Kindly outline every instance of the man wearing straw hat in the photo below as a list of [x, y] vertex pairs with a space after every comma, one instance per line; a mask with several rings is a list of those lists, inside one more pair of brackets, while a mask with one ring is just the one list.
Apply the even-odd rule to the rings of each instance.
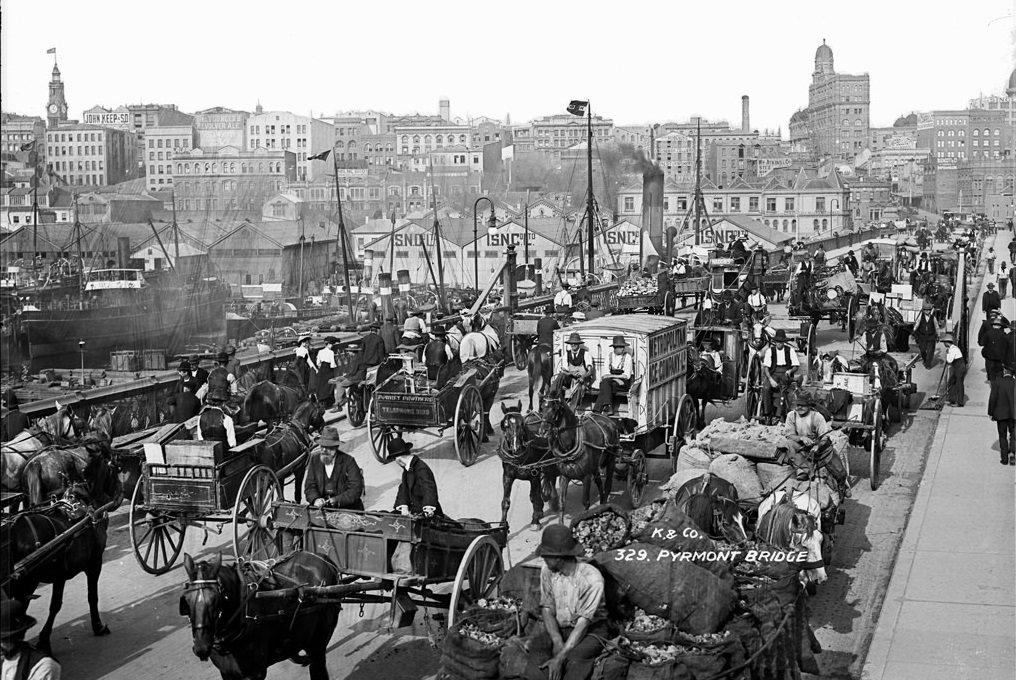
[[[531, 653], [529, 666], [547, 670], [550, 680], [584, 680], [590, 677], [595, 660], [602, 650], [602, 639], [607, 637], [604, 578], [594, 566], [576, 559], [583, 553], [583, 548], [574, 538], [569, 526], [554, 524], [544, 530], [536, 554], [545, 561], [540, 573], [542, 629], [538, 628], [526, 643]], [[542, 677], [538, 671], [525, 677]], [[551, 659], [544, 661], [548, 651]]]
[[574, 407], [579, 397], [572, 401], [572, 396], [579, 393], [579, 388], [592, 382], [594, 372], [592, 363], [591, 354], [583, 345], [583, 341], [578, 333], [572, 332], [565, 342], [566, 348], [561, 370], [555, 378], [551, 390], [556, 394], [564, 393]]
[[612, 345], [613, 351], [608, 360], [608, 373], [602, 376], [599, 385], [599, 393], [593, 410], [614, 416], [615, 410], [614, 402], [616, 395], [627, 391], [631, 385], [633, 376], [633, 364], [632, 357], [627, 351], [627, 344], [623, 336], [619, 335], [613, 338]]
[[61, 665], [52, 658], [25, 642], [24, 638], [27, 631], [37, 623], [35, 619], [25, 613], [23, 605], [17, 601], [4, 596], [0, 602], [0, 649], [2, 649], [2, 661], [0, 661], [0, 678], [14, 680], [59, 680], [61, 676]]

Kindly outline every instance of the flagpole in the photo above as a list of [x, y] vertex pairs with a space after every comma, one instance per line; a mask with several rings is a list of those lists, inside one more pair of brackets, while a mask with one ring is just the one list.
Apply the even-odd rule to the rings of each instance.
[[587, 200], [587, 204], [586, 208], [588, 223], [587, 227], [588, 231], [588, 270], [591, 275], [595, 270], [595, 265], [593, 213], [593, 188], [592, 165], [592, 151], [593, 137], [591, 121], [591, 102], [587, 102], [587, 175], [588, 179]]
[[346, 247], [346, 238], [340, 191], [337, 157], [332, 149], [333, 167], [335, 174], [335, 184], [338, 213], [338, 237], [341, 241], [344, 278], [347, 301], [350, 323], [355, 325], [355, 318], [352, 299], [352, 293], [350, 285]]
[[[35, 260], [38, 256], [38, 220], [39, 208], [37, 198], [37, 191], [39, 182], [38, 173], [38, 159], [36, 147], [33, 145], [30, 155], [30, 160], [33, 165], [33, 205], [32, 209], [33, 215], [33, 269], [35, 264]], [[37, 141], [33, 142], [37, 146]]]

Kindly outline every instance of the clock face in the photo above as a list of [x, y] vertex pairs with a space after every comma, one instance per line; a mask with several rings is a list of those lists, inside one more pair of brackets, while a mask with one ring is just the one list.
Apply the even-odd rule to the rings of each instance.
[[51, 114], [56, 114], [58, 110], [58, 106], [54, 103], [49, 105], [48, 109]]

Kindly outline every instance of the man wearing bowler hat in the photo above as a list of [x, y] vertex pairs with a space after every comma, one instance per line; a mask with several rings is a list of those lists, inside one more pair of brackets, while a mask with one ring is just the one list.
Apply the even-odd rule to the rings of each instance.
[[362, 499], [364, 491], [364, 482], [362, 472], [354, 459], [348, 454], [340, 449], [341, 442], [337, 429], [333, 426], [325, 426], [317, 443], [321, 450], [310, 458], [304, 492], [307, 502], [315, 507], [323, 507], [359, 510], [364, 510]]
[[404, 515], [422, 514], [426, 516], [443, 515], [438, 496], [437, 484], [432, 471], [428, 465], [412, 453], [413, 444], [399, 438], [393, 438], [388, 443], [387, 448], [388, 458], [395, 461], [404, 470], [395, 503], [395, 510]]
[[599, 391], [594, 411], [614, 415], [616, 411], [614, 404], [616, 394], [626, 392], [631, 385], [633, 376], [633, 364], [632, 357], [627, 351], [627, 344], [623, 336], [618, 335], [613, 338], [612, 345], [613, 351], [608, 360], [608, 373], [602, 376], [599, 385]]
[[930, 369], [934, 362], [935, 345], [937, 341], [938, 329], [933, 307], [931, 300], [925, 300], [920, 314], [914, 323], [914, 334], [925, 368]]
[[225, 448], [233, 448], [237, 446], [237, 442], [233, 418], [223, 409], [224, 403], [228, 400], [229, 396], [225, 388], [217, 386], [209, 389], [206, 399], [206, 405], [201, 411], [196, 436], [197, 440], [208, 441], [221, 441]]
[[4, 596], [0, 602], [0, 649], [2, 649], [2, 661], [0, 661], [0, 678], [15, 680], [59, 680], [61, 676], [61, 666], [52, 658], [25, 642], [24, 638], [28, 630], [38, 622], [25, 613], [23, 605], [17, 601]]
[[[554, 524], [544, 530], [536, 554], [545, 561], [540, 573], [540, 587], [542, 622], [527, 643], [531, 652], [530, 665], [546, 670], [550, 680], [584, 680], [590, 677], [594, 662], [603, 649], [601, 639], [608, 638], [603, 577], [595, 567], [576, 558], [584, 552], [582, 546], [575, 540], [569, 526]], [[527, 673], [527, 677], [540, 677], [540, 675]]]

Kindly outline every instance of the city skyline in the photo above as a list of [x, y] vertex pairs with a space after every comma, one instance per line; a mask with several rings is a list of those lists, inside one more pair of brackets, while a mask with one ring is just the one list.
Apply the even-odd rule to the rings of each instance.
[[[22, 31], [20, 27], [38, 20], [24, 0], [5, 5], [0, 63], [4, 111], [43, 116], [53, 57], [45, 52], [55, 46], [73, 120], [95, 105], [110, 107], [142, 102], [172, 104], [189, 113], [216, 106], [252, 111], [259, 101], [265, 109], [328, 117], [340, 111], [373, 109], [398, 114], [437, 113], [438, 98], [450, 98], [452, 116], [465, 119], [486, 116], [518, 123], [562, 112], [569, 99], [590, 98], [594, 112], [624, 126], [686, 120], [695, 115], [739, 124], [741, 94], [750, 95], [752, 128], [788, 131], [789, 116], [805, 105], [816, 48], [824, 41], [834, 50], [836, 72], [871, 75], [871, 125], [886, 126], [910, 111], [961, 108], [979, 94], [1000, 94], [1016, 60], [1016, 1], [980, 0], [965, 4], [962, 16], [928, 15], [866, 1], [852, 5], [849, 15], [818, 11], [802, 1], [784, 2], [775, 14], [754, 4], [730, 3], [722, 9], [661, 7], [628, 32], [610, 28], [618, 19], [593, 7], [581, 12], [529, 2], [512, 2], [500, 15], [462, 2], [444, 2], [421, 17], [419, 9], [396, 1], [380, 22], [361, 6], [317, 8], [295, 27], [284, 17], [243, 6], [200, 5], [189, 0], [175, 4], [181, 11], [153, 19], [163, 50], [141, 41], [139, 59], [126, 55], [123, 41], [101, 39], [104, 35], [149, 36], [133, 5], [115, 0], [100, 14], [78, 3], [61, 9], [43, 31]], [[298, 45], [297, 67], [290, 63], [284, 45]], [[585, 32], [593, 33], [592, 48], [584, 48], [578, 39]], [[200, 80], [180, 77], [188, 72], [212, 75]], [[335, 34], [325, 34], [321, 26], [343, 26]], [[714, 26], [717, 31], [684, 29], [688, 26]], [[534, 38], [553, 36], [532, 50]], [[216, 38], [214, 27], [229, 27]]]

